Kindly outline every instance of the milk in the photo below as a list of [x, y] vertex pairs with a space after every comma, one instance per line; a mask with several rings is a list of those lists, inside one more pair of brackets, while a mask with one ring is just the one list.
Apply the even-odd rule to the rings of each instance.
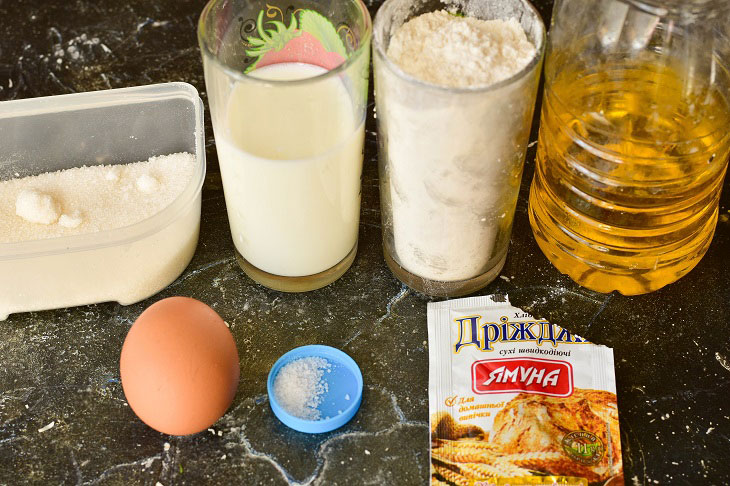
[[364, 122], [356, 113], [352, 98], [341, 77], [334, 75], [324, 79], [284, 83], [280, 81], [302, 80], [325, 73], [324, 68], [300, 63], [282, 63], [254, 70], [250, 75], [273, 83], [241, 82], [234, 87], [226, 108], [224, 133], [216, 132], [216, 141], [230, 226], [236, 250], [250, 263], [259, 269], [272, 274], [290, 277], [312, 275], [329, 269], [344, 259], [356, 244], [358, 232]]

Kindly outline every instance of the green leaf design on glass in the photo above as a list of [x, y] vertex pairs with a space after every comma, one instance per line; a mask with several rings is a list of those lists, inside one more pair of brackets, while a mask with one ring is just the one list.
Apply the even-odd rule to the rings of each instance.
[[[294, 59], [306, 59], [311, 56], [316, 63], [320, 62], [338, 65], [340, 60], [347, 59], [348, 55], [344, 44], [333, 24], [324, 16], [312, 10], [296, 10], [291, 16], [289, 26], [285, 25], [283, 12], [279, 8], [268, 6], [269, 10], [261, 10], [258, 15], [256, 23], [258, 37], [252, 36], [247, 37], [245, 54], [257, 59], [243, 71], [248, 73], [260, 66], [264, 66]], [[264, 20], [264, 14], [270, 18], [277, 14], [269, 12], [273, 9], [278, 12], [281, 20]], [[289, 50], [283, 54], [278, 53], [286, 48]], [[291, 42], [298, 37], [297, 42]]]
[[326, 51], [337, 53], [345, 59], [348, 57], [344, 44], [336, 30], [332, 24], [327, 18], [316, 12], [311, 10], [302, 10], [299, 15], [300, 30], [307, 32], [319, 40]]
[[[247, 37], [247, 42], [254, 47], [245, 51], [246, 55], [260, 58], [271, 50], [276, 51], [283, 49], [286, 44], [292, 39], [301, 35], [301, 31], [297, 30], [297, 23], [293, 14], [288, 27], [281, 21], [271, 21], [263, 22], [264, 11], [260, 10], [257, 20], [257, 30], [260, 38], [252, 37]], [[246, 69], [246, 73], [254, 68], [258, 61]], [[266, 29], [263, 25], [273, 25], [274, 29]]]

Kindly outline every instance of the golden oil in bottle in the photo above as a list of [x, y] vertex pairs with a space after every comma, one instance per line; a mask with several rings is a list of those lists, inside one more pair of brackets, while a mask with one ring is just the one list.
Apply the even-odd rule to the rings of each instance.
[[720, 192], [730, 150], [730, 106], [725, 95], [712, 85], [702, 89], [681, 82], [676, 70], [669, 66], [646, 62], [619, 61], [602, 65], [588, 72], [563, 72], [545, 87], [537, 161], [530, 196], [530, 220], [538, 245], [557, 268], [585, 287], [602, 292], [617, 290], [626, 295], [650, 292], [675, 281], [691, 270], [706, 252], [715, 230]]

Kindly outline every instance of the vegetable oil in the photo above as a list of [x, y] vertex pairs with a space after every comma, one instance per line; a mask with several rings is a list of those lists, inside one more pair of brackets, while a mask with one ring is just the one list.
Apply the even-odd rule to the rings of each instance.
[[627, 296], [650, 292], [675, 281], [690, 271], [705, 254], [714, 233], [718, 215], [718, 202], [730, 150], [730, 108], [727, 97], [712, 84], [702, 87], [682, 82], [675, 67], [665, 64], [633, 60], [603, 63], [585, 72], [563, 71], [545, 88], [537, 161], [530, 196], [530, 220], [538, 245], [557, 268], [585, 287], [601, 292], [619, 291]]

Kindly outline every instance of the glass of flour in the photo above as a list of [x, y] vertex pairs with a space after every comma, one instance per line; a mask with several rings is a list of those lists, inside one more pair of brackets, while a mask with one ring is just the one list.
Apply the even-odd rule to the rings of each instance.
[[369, 13], [359, 0], [294, 1], [260, 0], [211, 0], [201, 15], [198, 32], [221, 174], [232, 238], [240, 267], [254, 280], [273, 289], [295, 292], [317, 289], [337, 280], [352, 264], [357, 250], [365, 111], [367, 96], [370, 36], [372, 31]]
[[416, 290], [435, 296], [456, 296], [468, 294], [488, 284], [498, 275], [505, 262], [530, 130], [545, 43], [545, 29], [538, 12], [525, 0], [468, 0], [452, 3], [405, 0], [387, 0], [375, 16], [373, 41], [376, 105], [380, 158], [379, 169], [384, 252], [388, 266], [399, 279]]

